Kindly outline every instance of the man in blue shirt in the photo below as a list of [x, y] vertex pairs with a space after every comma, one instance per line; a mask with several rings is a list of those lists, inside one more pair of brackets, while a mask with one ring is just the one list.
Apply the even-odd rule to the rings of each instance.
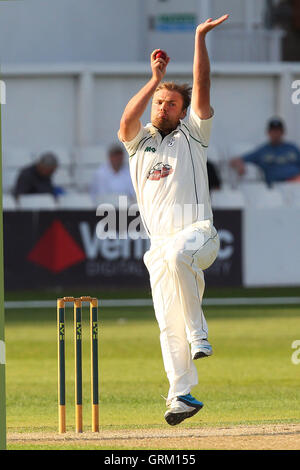
[[241, 157], [238, 157], [231, 160], [230, 165], [242, 176], [245, 172], [245, 163], [253, 163], [260, 167], [264, 174], [267, 185], [272, 185], [272, 183], [282, 181], [300, 181], [300, 150], [294, 144], [282, 141], [285, 130], [283, 122], [279, 119], [273, 119], [268, 122], [267, 131], [269, 138], [269, 142], [255, 150]]

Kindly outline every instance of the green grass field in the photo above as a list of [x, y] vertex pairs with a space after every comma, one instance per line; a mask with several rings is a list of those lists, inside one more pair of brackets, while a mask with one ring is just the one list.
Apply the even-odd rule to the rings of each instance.
[[[184, 429], [211, 426], [241, 425], [267, 423], [300, 423], [300, 391], [299, 387], [300, 365], [294, 365], [291, 360], [293, 340], [300, 339], [300, 320], [299, 309], [295, 307], [206, 307], [205, 312], [209, 327], [209, 338], [214, 347], [214, 357], [196, 361], [199, 377], [199, 385], [193, 389], [192, 393], [206, 404], [202, 411], [191, 420], [180, 425]], [[164, 420], [165, 403], [161, 396], [167, 394], [168, 386], [162, 363], [158, 329], [152, 308], [107, 308], [100, 310], [99, 347], [100, 399], [100, 427], [106, 430], [151, 428], [170, 429]], [[6, 316], [7, 368], [7, 433], [57, 432], [57, 367], [56, 312], [49, 309], [7, 310]], [[67, 310], [66, 346], [67, 366], [67, 430], [74, 430], [74, 366], [72, 308]], [[88, 325], [86, 321], [83, 332], [84, 398], [84, 429], [90, 428], [90, 369]], [[41, 445], [32, 447], [8, 442], [8, 449], [33, 448], [48, 448]], [[75, 448], [66, 443], [64, 448]]]

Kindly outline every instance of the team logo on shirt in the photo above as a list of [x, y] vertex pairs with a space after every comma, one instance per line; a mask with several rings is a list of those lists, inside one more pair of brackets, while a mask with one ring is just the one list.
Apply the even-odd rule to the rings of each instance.
[[175, 138], [174, 137], [170, 138], [170, 139], [168, 143], [169, 148], [170, 147], [174, 146], [175, 142]]
[[146, 146], [145, 152], [154, 152], [152, 153], [156, 152], [156, 149], [154, 147], [148, 146], [147, 148]]
[[173, 168], [168, 164], [164, 164], [161, 162], [159, 162], [150, 170], [148, 174], [147, 179], [156, 181], [166, 177], [172, 173], [173, 172]]

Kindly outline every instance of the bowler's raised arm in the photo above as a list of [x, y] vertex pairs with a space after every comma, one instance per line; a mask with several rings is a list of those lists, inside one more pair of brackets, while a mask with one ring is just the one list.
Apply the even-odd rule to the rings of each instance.
[[[167, 65], [170, 59], [165, 52], [157, 49], [151, 53], [151, 61], [152, 77], [148, 82], [128, 103], [123, 113], [120, 123], [119, 138], [123, 141], [131, 141], [139, 132], [141, 125], [140, 120], [147, 106], [157, 87], [163, 78], [166, 72]], [[158, 52], [161, 52], [160, 57], [156, 57]]]
[[210, 103], [210, 63], [206, 46], [205, 39], [206, 35], [209, 31], [225, 21], [229, 15], [225, 15], [215, 20], [210, 18], [203, 23], [199, 24], [196, 30], [195, 37], [194, 64], [193, 62], [193, 84], [191, 106], [197, 115], [202, 119], [209, 119], [212, 114]]

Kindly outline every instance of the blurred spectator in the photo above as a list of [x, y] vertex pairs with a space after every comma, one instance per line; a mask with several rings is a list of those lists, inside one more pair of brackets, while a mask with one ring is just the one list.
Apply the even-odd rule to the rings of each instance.
[[100, 166], [96, 171], [90, 189], [90, 193], [93, 200], [97, 205], [98, 200], [98, 196], [113, 194], [127, 195], [131, 199], [135, 199], [135, 193], [132, 185], [129, 168], [126, 162], [124, 162], [124, 155], [123, 148], [117, 144], [110, 147], [108, 154], [108, 161]]
[[55, 196], [60, 192], [60, 189], [54, 186], [51, 179], [58, 165], [58, 161], [56, 157], [53, 153], [48, 152], [41, 155], [38, 161], [35, 163], [22, 169], [17, 179], [13, 193], [16, 198], [20, 195], [25, 194], [34, 194], [49, 193]]
[[212, 162], [208, 161], [207, 162], [208, 181], [209, 185], [209, 191], [213, 190], [217, 190], [221, 188], [221, 181], [219, 175], [215, 166]]
[[269, 138], [269, 142], [252, 152], [240, 157], [234, 158], [230, 161], [230, 165], [242, 176], [245, 172], [245, 163], [253, 163], [260, 167], [264, 174], [267, 185], [270, 185], [275, 182], [282, 181], [300, 181], [300, 151], [296, 145], [283, 141], [285, 129], [283, 122], [279, 119], [271, 119], [267, 126], [267, 133]]

